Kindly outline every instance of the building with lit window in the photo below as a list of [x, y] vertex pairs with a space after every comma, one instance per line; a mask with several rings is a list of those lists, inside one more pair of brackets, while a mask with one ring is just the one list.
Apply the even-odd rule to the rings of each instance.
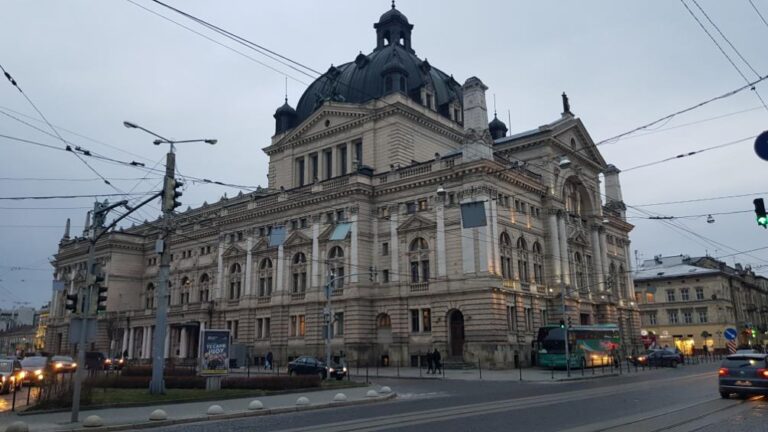
[[[200, 328], [230, 328], [234, 342], [259, 357], [270, 351], [279, 363], [302, 354], [322, 355], [328, 315], [334, 354], [342, 351], [350, 361], [409, 364], [425, 351], [438, 348], [450, 362], [477, 362], [499, 366], [530, 362], [537, 327], [561, 320], [563, 300], [574, 324], [616, 323], [621, 327], [625, 347], [639, 344], [639, 322], [630, 270], [628, 233], [634, 227], [625, 220], [618, 170], [604, 161], [581, 120], [573, 115], [564, 94], [561, 115], [543, 126], [508, 136], [506, 124], [487, 112], [484, 83], [474, 76], [461, 83], [415, 54], [411, 23], [393, 6], [375, 25], [375, 49], [327, 71], [307, 88], [295, 108], [286, 103], [275, 111], [275, 134], [263, 150], [269, 157], [268, 188], [227, 198], [176, 214], [171, 242], [172, 263], [168, 299], [155, 298], [159, 258], [153, 251], [159, 224], [149, 223], [114, 232], [99, 240], [97, 256], [106, 272], [109, 302], [94, 349], [125, 353], [134, 358], [150, 357], [155, 308], [160, 300], [170, 304], [165, 356], [184, 359], [197, 357]], [[61, 242], [55, 263], [57, 279], [66, 282], [63, 290], [54, 292], [46, 338], [49, 351], [69, 352], [64, 295], [82, 286], [88, 242], [68, 235]], [[332, 310], [325, 314], [326, 283], [332, 275]]]
[[703, 350], [703, 346], [721, 351], [726, 349], [725, 329], [734, 328], [738, 331], [737, 345], [764, 345], [766, 340], [765, 334], [768, 329], [768, 279], [756, 275], [750, 267], [742, 267], [739, 263], [732, 267], [711, 257], [691, 257], [682, 255], [667, 257], [658, 256], [651, 260], [644, 261], [634, 274], [637, 301], [640, 310], [643, 338], [646, 345], [675, 346], [685, 353], [689, 354]]

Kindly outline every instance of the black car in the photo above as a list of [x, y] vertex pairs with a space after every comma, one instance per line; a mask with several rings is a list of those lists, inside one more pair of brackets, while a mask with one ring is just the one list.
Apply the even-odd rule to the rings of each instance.
[[342, 380], [346, 377], [348, 372], [348, 368], [345, 362], [342, 361], [337, 363], [333, 363], [329, 369], [328, 367], [329, 376], [338, 380]]
[[326, 379], [328, 375], [328, 370], [323, 362], [311, 356], [302, 356], [288, 363], [288, 371], [289, 375], [317, 375], [324, 379]]
[[661, 367], [667, 366], [675, 368], [680, 362], [680, 358], [679, 354], [667, 349], [661, 349], [657, 350], [651, 350], [644, 354], [640, 355], [633, 359], [634, 364], [652, 367], [654, 366]]
[[107, 357], [103, 353], [99, 352], [85, 352], [85, 368], [91, 370], [107, 370], [110, 366], [107, 362]]
[[719, 391], [722, 398], [729, 398], [734, 393], [743, 396], [755, 394], [762, 395], [768, 395], [768, 367], [767, 354], [737, 354], [729, 355], [722, 363], [718, 372], [719, 378], [718, 382], [719, 386]]

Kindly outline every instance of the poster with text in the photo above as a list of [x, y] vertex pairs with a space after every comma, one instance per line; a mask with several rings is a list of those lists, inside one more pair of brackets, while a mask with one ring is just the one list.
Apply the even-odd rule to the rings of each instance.
[[229, 371], [229, 352], [230, 330], [206, 330], [203, 331], [202, 341], [203, 343], [200, 374], [209, 376], [214, 375], [226, 375]]

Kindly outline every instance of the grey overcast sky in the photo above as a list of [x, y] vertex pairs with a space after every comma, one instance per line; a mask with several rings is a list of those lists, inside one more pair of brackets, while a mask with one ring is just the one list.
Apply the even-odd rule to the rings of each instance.
[[[219, 145], [189, 144], [178, 147], [177, 161], [180, 173], [237, 184], [266, 186], [267, 158], [260, 149], [268, 144], [274, 129], [273, 111], [284, 101], [284, 72], [307, 83], [311, 79], [218, 36], [148, 0], [132, 0], [139, 5], [166, 16], [283, 72], [278, 73], [123, 0], [5, 0], [0, 18], [0, 63], [66, 139], [99, 154], [154, 166], [168, 149], [152, 146], [152, 137], [121, 125], [127, 119], [174, 139], [217, 137]], [[461, 82], [475, 74], [489, 86], [489, 103], [495, 93], [499, 114], [514, 134], [555, 120], [561, 112], [560, 92], [567, 91], [573, 112], [580, 117], [596, 142], [746, 84], [741, 77], [678, 0], [491, 1], [399, 0], [397, 6], [415, 26], [412, 38], [416, 53]], [[171, 4], [322, 72], [376, 46], [373, 23], [390, 7], [389, 0], [261, 1], [168, 0]], [[751, 196], [650, 207], [642, 209], [674, 217], [714, 213], [715, 224], [700, 216], [676, 221], [684, 229], [657, 220], [639, 219], [640, 211], [630, 208], [632, 246], [642, 260], [657, 254], [715, 255], [756, 267], [768, 264], [768, 249], [741, 256], [733, 253], [765, 247], [768, 233], [755, 225]], [[62, 235], [66, 218], [72, 218], [73, 232], [80, 232], [92, 198], [57, 200], [0, 201], [0, 307], [14, 307], [20, 301], [39, 307], [50, 299], [52, 269], [49, 262]], [[626, 204], [635, 205], [763, 192], [766, 162], [755, 157], [750, 140], [690, 157], [623, 173], [621, 178]], [[757, 135], [764, 130], [768, 116], [754, 92], [748, 90], [600, 148], [606, 160], [622, 169]], [[0, 196], [71, 195], [114, 193], [71, 154], [0, 138]], [[696, 0], [732, 44], [760, 75], [768, 74], [765, 45], [768, 29], [748, 0]], [[122, 191], [145, 192], [159, 189], [157, 174], [139, 182], [146, 172], [86, 159]], [[0, 111], [48, 131], [28, 101], [4, 79], [0, 84]], [[61, 146], [62, 142], [0, 113], [0, 134]], [[184, 208], [238, 193], [238, 189], [190, 183], [183, 195]], [[757, 77], [712, 27], [692, 0], [685, 0], [750, 81]], [[288, 99], [294, 107], [306, 85], [289, 78]], [[751, 0], [767, 19], [768, 0]], [[140, 219], [157, 217], [157, 205], [143, 210]], [[768, 100], [768, 84], [756, 86]]]

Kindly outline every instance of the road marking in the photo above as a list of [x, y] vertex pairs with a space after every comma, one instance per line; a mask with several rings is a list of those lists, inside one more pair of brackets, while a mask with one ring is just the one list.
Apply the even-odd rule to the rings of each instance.
[[[633, 391], [657, 388], [658, 383], [645, 381], [636, 383], [622, 384], [558, 393], [510, 399], [492, 402], [462, 405], [436, 409], [363, 419], [358, 419], [326, 424], [282, 430], [282, 432], [308, 432], [312, 431], [335, 432], [360, 431], [373, 431], [405, 426], [411, 426], [428, 423], [514, 410], [551, 405], [576, 400], [608, 396]], [[702, 378], [715, 377], [713, 372], [695, 374], [669, 379], [666, 383], [698, 380]]]

